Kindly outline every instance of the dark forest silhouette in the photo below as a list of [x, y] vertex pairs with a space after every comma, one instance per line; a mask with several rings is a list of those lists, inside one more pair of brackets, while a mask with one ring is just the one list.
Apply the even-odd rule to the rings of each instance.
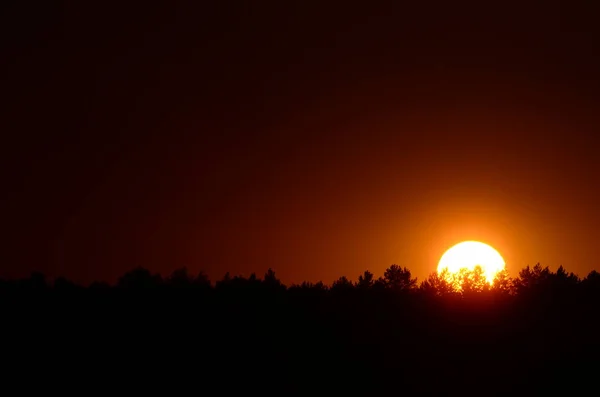
[[392, 264], [380, 278], [367, 270], [354, 281], [342, 276], [330, 285], [306, 282], [285, 286], [271, 269], [261, 278], [255, 274], [245, 277], [227, 273], [213, 284], [203, 272], [193, 276], [184, 267], [165, 277], [137, 267], [123, 275], [115, 285], [97, 282], [84, 288], [62, 277], [49, 283], [40, 272], [19, 280], [0, 281], [0, 303], [4, 320], [5, 359], [14, 371], [62, 372], [79, 379], [95, 379], [96, 384], [133, 384], [137, 391], [166, 382], [171, 392], [198, 387], [223, 393], [236, 389], [264, 393], [303, 394], [329, 390], [336, 394], [499, 394], [564, 390], [571, 393], [593, 383], [600, 364], [600, 273], [593, 271], [583, 279], [561, 267], [555, 272], [539, 264], [522, 269], [514, 278], [502, 271], [491, 286], [485, 282], [481, 268], [463, 272], [449, 280], [445, 274], [433, 273], [420, 283], [407, 268]]

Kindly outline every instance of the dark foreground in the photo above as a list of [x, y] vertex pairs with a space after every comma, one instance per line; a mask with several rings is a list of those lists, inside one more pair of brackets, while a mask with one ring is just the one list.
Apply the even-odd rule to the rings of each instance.
[[557, 295], [500, 296], [492, 293], [446, 297], [388, 291], [292, 289], [264, 288], [233, 291], [195, 288], [145, 289], [91, 288], [5, 293], [2, 298], [3, 386], [8, 390], [31, 391], [123, 394], [149, 392], [208, 395], [233, 393], [295, 395], [331, 394], [374, 395], [452, 394], [457, 395], [496, 395], [530, 393], [596, 394], [599, 390], [600, 317], [598, 293], [587, 291]]

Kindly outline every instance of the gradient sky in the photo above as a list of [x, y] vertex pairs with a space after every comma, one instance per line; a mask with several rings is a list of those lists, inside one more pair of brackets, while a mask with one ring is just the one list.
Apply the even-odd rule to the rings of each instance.
[[459, 241], [474, 239], [492, 244], [504, 257], [510, 272], [538, 262], [555, 269], [559, 264], [583, 276], [600, 265], [597, 232], [600, 219], [598, 176], [599, 166], [600, 33], [595, 2], [564, 1], [438, 2], [409, 6], [354, 5], [344, 2], [329, 6], [307, 2], [245, 2], [130, 6], [84, 5], [74, 1], [60, 5], [8, 5], [2, 21], [2, 181], [2, 224], [4, 232], [0, 277], [24, 276], [35, 270], [85, 283], [98, 279], [110, 281], [138, 264], [165, 275], [179, 267], [206, 271], [214, 281], [228, 271], [235, 274], [263, 273], [271, 266], [285, 283], [322, 280], [328, 283], [342, 274], [354, 279], [366, 268], [379, 275], [392, 263], [409, 267], [421, 279], [434, 270], [443, 251]]

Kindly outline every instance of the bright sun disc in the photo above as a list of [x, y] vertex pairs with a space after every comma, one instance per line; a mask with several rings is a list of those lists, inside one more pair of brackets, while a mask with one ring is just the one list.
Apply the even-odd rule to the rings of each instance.
[[488, 283], [492, 283], [497, 273], [501, 271], [505, 268], [505, 262], [501, 255], [493, 248], [486, 244], [476, 241], [466, 241], [455, 245], [446, 251], [442, 256], [438, 265], [438, 273], [441, 273], [446, 268], [450, 274], [456, 274], [462, 269], [473, 270], [477, 265], [481, 267]]

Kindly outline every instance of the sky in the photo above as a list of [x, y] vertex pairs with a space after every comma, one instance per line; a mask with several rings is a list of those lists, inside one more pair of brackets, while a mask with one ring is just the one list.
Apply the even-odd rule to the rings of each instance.
[[226, 274], [263, 274], [270, 266], [284, 282], [331, 281], [343, 275], [353, 279], [367, 269], [380, 276], [391, 263], [408, 267], [421, 280], [434, 270], [444, 250], [463, 240], [480, 240], [493, 246], [503, 255], [510, 273], [539, 262], [554, 269], [560, 265], [582, 276], [598, 268], [599, 170], [600, 29], [595, 19], [597, 7], [593, 1], [417, 2], [413, 5], [339, 2], [183, 2], [140, 6], [68, 1], [47, 5], [8, 3], [0, 23], [2, 107], [0, 111], [3, 249], [0, 254], [0, 278], [22, 277], [35, 270], [85, 283], [95, 280], [114, 281], [127, 270], [140, 265], [165, 275], [184, 265], [192, 272], [205, 271], [214, 281]]

